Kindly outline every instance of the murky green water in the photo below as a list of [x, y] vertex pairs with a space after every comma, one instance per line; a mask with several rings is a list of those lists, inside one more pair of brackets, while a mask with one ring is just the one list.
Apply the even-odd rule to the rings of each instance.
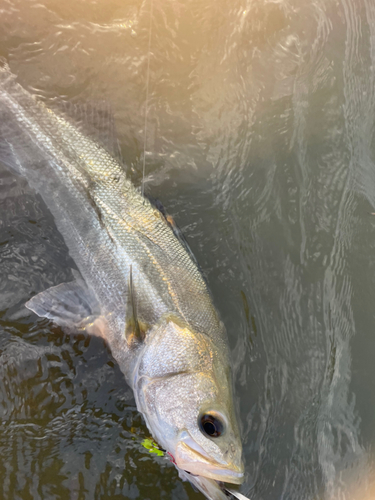
[[[375, 111], [375, 4], [373, 0], [248, 0], [153, 1], [146, 176], [146, 192], [162, 201], [184, 232], [205, 273], [229, 334], [247, 472], [242, 491], [254, 500], [371, 500], [374, 496], [375, 392], [375, 215]], [[178, 479], [175, 469], [165, 459], [152, 456], [140, 444], [149, 435], [121, 373], [101, 339], [66, 335], [50, 323], [27, 313], [23, 305], [31, 296], [51, 285], [70, 280], [72, 261], [46, 207], [24, 182], [0, 167], [0, 499], [198, 499], [202, 497]], [[0, 0], [0, 56], [5, 56], [21, 84], [50, 103], [57, 98], [77, 102], [107, 101], [113, 108], [122, 153], [130, 176], [138, 186], [142, 176], [147, 58], [151, 1], [125, 0]]]

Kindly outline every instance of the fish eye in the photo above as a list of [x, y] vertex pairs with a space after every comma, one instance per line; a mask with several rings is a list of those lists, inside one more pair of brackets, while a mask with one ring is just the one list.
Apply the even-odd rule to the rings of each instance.
[[224, 419], [216, 413], [211, 412], [209, 413], [205, 413], [200, 417], [199, 422], [199, 426], [201, 431], [208, 436], [215, 438], [221, 436], [225, 429]]

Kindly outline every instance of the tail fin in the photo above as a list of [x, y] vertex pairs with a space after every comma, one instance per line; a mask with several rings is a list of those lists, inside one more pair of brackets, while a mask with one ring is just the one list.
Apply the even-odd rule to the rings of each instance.
[[6, 106], [2, 106], [2, 98], [11, 86], [18, 85], [15, 81], [15, 76], [11, 71], [5, 59], [0, 56], [0, 162], [3, 163], [17, 173], [21, 173], [19, 163], [14, 153], [13, 148], [8, 139], [18, 134], [17, 127], [12, 130], [11, 122], [13, 121]]
[[[39, 148], [43, 141], [39, 142], [39, 138], [35, 131], [35, 124], [46, 132], [46, 136], [53, 136], [53, 140], [58, 140], [68, 151], [70, 147], [67, 139], [64, 135], [66, 128], [58, 126], [55, 113], [20, 85], [4, 59], [0, 57], [0, 161], [19, 174], [29, 177], [32, 170], [38, 169], [38, 164], [46, 160], [46, 153]], [[121, 151], [118, 144], [113, 116], [107, 103], [103, 102], [94, 106], [87, 104], [83, 105], [60, 102], [54, 105], [58, 116], [71, 124], [77, 131], [100, 145], [113, 157], [114, 156], [121, 164]]]
[[13, 81], [15, 77], [11, 72], [9, 66], [5, 58], [4, 57], [0, 57], [0, 86], [1, 84], [1, 83], [6, 81], [6, 79], [13, 79]]
[[11, 71], [8, 65], [4, 59], [0, 57], [0, 162], [20, 175], [25, 175], [25, 166], [32, 161], [35, 163], [38, 159], [38, 152], [28, 136], [23, 129], [22, 123], [17, 118], [17, 111], [22, 107], [27, 109], [35, 105], [35, 101], [33, 97], [24, 90], [16, 81], [16, 77]]
[[16, 160], [13, 154], [9, 144], [7, 141], [2, 139], [0, 134], [0, 163], [4, 163], [5, 165], [18, 173], [20, 173], [17, 169], [17, 165]]

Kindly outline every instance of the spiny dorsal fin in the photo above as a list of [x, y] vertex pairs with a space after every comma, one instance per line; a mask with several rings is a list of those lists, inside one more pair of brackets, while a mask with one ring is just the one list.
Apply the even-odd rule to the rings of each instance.
[[129, 345], [137, 344], [143, 342], [145, 335], [145, 331], [140, 326], [138, 319], [136, 297], [135, 291], [133, 283], [132, 269], [132, 265], [130, 265], [129, 280], [128, 293], [127, 314], [125, 330], [125, 336], [127, 341]]
[[174, 234], [183, 246], [189, 255], [192, 260], [201, 272], [203, 276], [203, 274], [198, 262], [191, 249], [184, 235], [172, 216], [168, 214], [166, 210], [161, 201], [153, 197], [147, 196], [148, 199], [153, 206], [160, 211], [166, 221], [173, 231]]

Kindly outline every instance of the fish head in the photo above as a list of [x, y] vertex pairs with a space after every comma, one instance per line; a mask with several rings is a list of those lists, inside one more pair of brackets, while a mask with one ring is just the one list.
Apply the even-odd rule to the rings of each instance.
[[135, 391], [138, 407], [143, 414], [149, 428], [157, 442], [165, 448], [178, 468], [191, 474], [225, 482], [240, 484], [243, 480], [242, 446], [234, 409], [229, 366], [224, 352], [217, 348], [209, 338], [169, 319], [148, 340], [136, 377]]
[[207, 374], [197, 373], [193, 377], [189, 377], [187, 381], [192, 391], [191, 396], [184, 405], [185, 423], [181, 423], [174, 441], [174, 461], [179, 468], [194, 475], [212, 479], [222, 482], [241, 484], [243, 479], [242, 446], [235, 417], [230, 404], [219, 396], [221, 387]]

